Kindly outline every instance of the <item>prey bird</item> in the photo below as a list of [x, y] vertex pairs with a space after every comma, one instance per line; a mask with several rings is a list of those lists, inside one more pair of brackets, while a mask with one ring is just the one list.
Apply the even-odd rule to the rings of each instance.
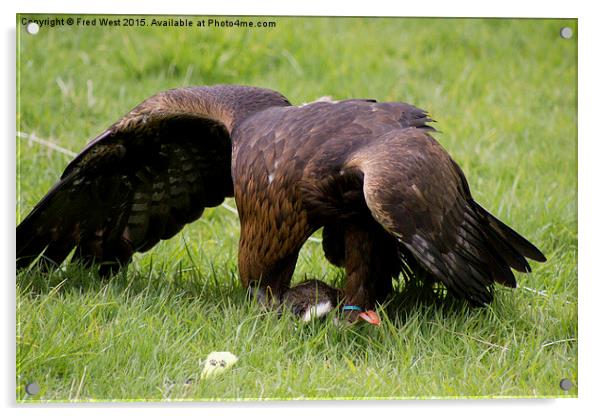
[[[541, 262], [547, 259], [534, 245], [489, 213], [473, 199], [466, 178], [458, 165], [431, 135], [430, 116], [424, 111], [406, 103], [356, 99], [316, 102], [294, 107], [282, 94], [268, 89], [243, 86], [222, 85], [172, 89], [148, 98], [94, 139], [69, 163], [60, 178], [16, 229], [18, 270], [38, 261], [43, 268], [60, 265], [72, 251], [72, 260], [99, 267], [100, 274], [109, 274], [128, 264], [136, 252], [144, 252], [177, 234], [185, 225], [199, 219], [205, 208], [219, 206], [226, 197], [235, 197], [241, 228], [237, 263], [242, 284], [265, 305], [289, 304], [301, 317], [319, 309], [309, 299], [315, 291], [329, 302], [327, 309], [335, 308], [339, 299], [348, 320], [363, 318], [393, 290], [393, 279], [400, 277], [443, 283], [449, 292], [477, 306], [492, 301], [494, 282], [514, 288], [517, 283], [511, 269], [529, 273], [527, 258]], [[341, 292], [320, 282], [289, 286], [303, 242], [322, 227], [324, 257], [347, 272]]]

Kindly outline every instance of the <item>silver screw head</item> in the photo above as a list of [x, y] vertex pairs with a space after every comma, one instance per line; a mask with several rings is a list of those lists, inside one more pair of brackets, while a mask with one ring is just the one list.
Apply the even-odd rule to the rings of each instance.
[[26, 29], [28, 33], [32, 35], [36, 35], [39, 31], [40, 30], [40, 26], [36, 23], [35, 22], [31, 22], [27, 24]]
[[562, 27], [560, 31], [560, 36], [564, 39], [569, 39], [572, 37], [573, 33], [572, 29], [569, 27]]
[[33, 382], [32, 383], [28, 383], [25, 387], [25, 389], [26, 393], [33, 396], [33, 395], [37, 395], [40, 391], [41, 390], [39, 385], [37, 383]]
[[565, 378], [563, 378], [560, 382], [559, 384], [561, 389], [565, 391], [567, 391], [571, 389], [572, 387], [572, 383], [569, 379]]

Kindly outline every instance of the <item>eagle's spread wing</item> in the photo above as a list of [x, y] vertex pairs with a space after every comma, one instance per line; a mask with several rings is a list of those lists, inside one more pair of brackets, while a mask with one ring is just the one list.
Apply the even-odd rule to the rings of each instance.
[[487, 304], [492, 298], [491, 288], [494, 281], [514, 288], [517, 283], [510, 268], [525, 272], [531, 270], [525, 257], [544, 262], [545, 256], [533, 245], [478, 205], [472, 198], [465, 178], [460, 169], [443, 148], [422, 129], [409, 128], [388, 132], [378, 143], [359, 150], [351, 159], [348, 165], [356, 167], [363, 173], [363, 188], [365, 200], [374, 218], [389, 232], [395, 236], [414, 257], [422, 268], [447, 286], [451, 291], [475, 304]]
[[270, 101], [266, 96], [285, 98], [271, 91], [248, 87], [222, 87], [171, 90], [149, 98], [94, 140], [69, 164], [60, 179], [17, 228], [17, 268], [26, 267], [41, 254], [47, 264], [60, 264], [75, 247], [75, 257], [89, 263], [101, 264], [101, 272], [129, 262], [134, 252], [143, 252], [154, 246], [159, 240], [171, 238], [186, 225], [202, 215], [204, 208], [219, 205], [225, 197], [233, 195], [230, 130], [236, 118], [250, 111], [243, 101], [264, 104]]
[[106, 131], [67, 168], [59, 181], [17, 228], [18, 266], [25, 266], [45, 249], [44, 258], [59, 265], [76, 245], [77, 256], [100, 263], [114, 262], [127, 263], [134, 252], [148, 250], [160, 240], [170, 238], [186, 224], [198, 218], [206, 207], [218, 205], [228, 196], [232, 196], [232, 183], [230, 175], [230, 137], [222, 124], [196, 116], [172, 114], [151, 115], [143, 124], [125, 128], [113, 128]]

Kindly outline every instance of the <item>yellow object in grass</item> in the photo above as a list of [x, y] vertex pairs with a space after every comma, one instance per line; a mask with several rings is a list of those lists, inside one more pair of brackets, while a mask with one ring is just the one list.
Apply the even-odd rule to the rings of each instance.
[[228, 369], [232, 366], [238, 361], [238, 357], [230, 352], [225, 351], [219, 352], [215, 351], [210, 353], [204, 361], [204, 366], [201, 374], [201, 378], [205, 378], [219, 374], [223, 373], [224, 371]]

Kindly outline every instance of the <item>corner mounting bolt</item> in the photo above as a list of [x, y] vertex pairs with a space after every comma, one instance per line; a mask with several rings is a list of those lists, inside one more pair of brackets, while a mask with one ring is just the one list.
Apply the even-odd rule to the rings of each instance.
[[33, 383], [29, 383], [25, 386], [25, 390], [28, 395], [32, 396], [37, 395], [40, 391], [41, 390], [39, 385], [35, 382], [31, 382]]
[[32, 35], [36, 35], [39, 31], [40, 30], [40, 26], [36, 23], [35, 22], [31, 22], [27, 24], [26, 29], [27, 32]]
[[573, 33], [572, 29], [569, 27], [562, 27], [560, 31], [560, 36], [564, 39], [569, 39], [572, 37]]
[[572, 387], [572, 383], [569, 379], [565, 378], [564, 378], [560, 381], [559, 385], [562, 390], [567, 391], [571, 389]]

